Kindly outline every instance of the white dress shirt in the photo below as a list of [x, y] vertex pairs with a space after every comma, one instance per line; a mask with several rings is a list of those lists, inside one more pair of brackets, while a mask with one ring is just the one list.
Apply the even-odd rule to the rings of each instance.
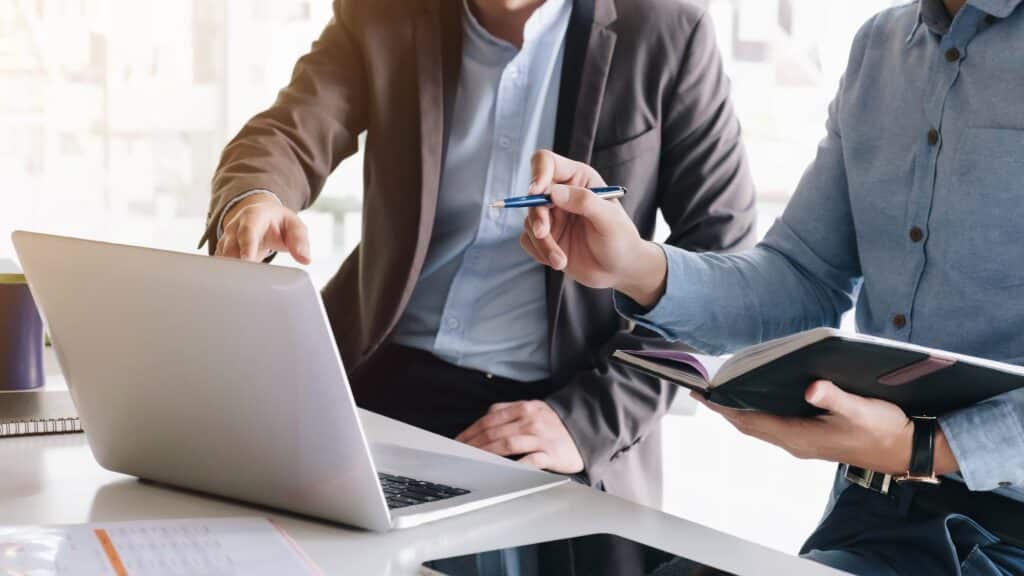
[[491, 201], [526, 194], [531, 179], [530, 160], [534, 150], [553, 146], [565, 36], [572, 8], [569, 0], [547, 0], [526, 22], [522, 49], [494, 37], [481, 26], [464, 0], [464, 38], [461, 70], [440, 187], [434, 229], [422, 274], [409, 304], [395, 331], [395, 343], [428, 351], [454, 364], [521, 381], [541, 380], [550, 377], [545, 271], [520, 248], [519, 238], [525, 213], [521, 210], [488, 208]]

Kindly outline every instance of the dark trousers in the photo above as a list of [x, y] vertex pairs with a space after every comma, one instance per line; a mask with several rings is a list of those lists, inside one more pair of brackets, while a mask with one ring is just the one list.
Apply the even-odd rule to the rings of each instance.
[[851, 485], [839, 475], [826, 517], [805, 544], [801, 553], [805, 557], [853, 574], [866, 575], [924, 575], [987, 576], [1024, 575], [1024, 550], [1004, 541], [974, 520], [961, 514], [924, 510], [914, 504], [914, 488], [898, 487], [894, 495], [884, 495]]
[[[349, 375], [357, 405], [363, 408], [447, 437], [455, 437], [486, 413], [493, 403], [544, 399], [555, 391], [550, 381], [522, 382], [488, 375], [484, 373], [455, 366], [424, 351], [389, 344]], [[598, 480], [590, 479], [591, 486], [657, 509], [661, 504], [661, 427], [654, 427], [643, 440], [615, 461], [616, 466]]]
[[353, 392], [358, 406], [447, 437], [455, 437], [487, 412], [493, 403], [543, 399], [552, 392], [550, 381], [521, 382], [498, 377], [453, 365], [427, 352], [389, 344], [351, 375]]

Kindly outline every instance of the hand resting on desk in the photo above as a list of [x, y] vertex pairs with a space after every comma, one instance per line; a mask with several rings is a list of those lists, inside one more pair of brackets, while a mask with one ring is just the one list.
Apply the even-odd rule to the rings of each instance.
[[457, 436], [456, 440], [501, 456], [522, 456], [519, 461], [539, 468], [562, 474], [576, 474], [583, 470], [584, 464], [575, 443], [556, 412], [544, 401], [534, 400], [493, 404], [485, 415]]

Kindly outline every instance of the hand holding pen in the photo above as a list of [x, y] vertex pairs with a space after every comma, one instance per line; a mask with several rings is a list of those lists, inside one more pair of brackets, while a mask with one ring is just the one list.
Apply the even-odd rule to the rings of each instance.
[[530, 208], [520, 241], [524, 249], [540, 263], [565, 273], [568, 277], [591, 288], [611, 288], [623, 293], [643, 306], [650, 306], [657, 302], [664, 291], [667, 268], [665, 253], [660, 246], [643, 238], [620, 203], [604, 201], [595, 193], [583, 186], [606, 187], [599, 174], [590, 167], [542, 150], [533, 159], [534, 182], [530, 192], [546, 190], [548, 201]]
[[[547, 194], [535, 194], [524, 196], [507, 198], [503, 200], [499, 200], [490, 204], [490, 208], [526, 208], [552, 205], [551, 197]], [[597, 197], [603, 199], [610, 199], [621, 198], [627, 194], [627, 189], [620, 186], [603, 186], [588, 189]]]

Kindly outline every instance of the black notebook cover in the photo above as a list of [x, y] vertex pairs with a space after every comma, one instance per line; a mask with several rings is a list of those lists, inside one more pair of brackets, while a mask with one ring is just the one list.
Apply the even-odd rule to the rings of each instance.
[[934, 361], [930, 354], [872, 343], [849, 340], [834, 336], [812, 344], [750, 371], [710, 390], [707, 395], [710, 400], [723, 406], [763, 411], [785, 416], [813, 416], [821, 411], [804, 401], [804, 393], [812, 382], [819, 379], [830, 380], [846, 391], [865, 397], [881, 399], [897, 404], [910, 416], [939, 416], [1024, 386], [1024, 376], [1009, 373], [959, 360], [929, 367], [919, 377], [899, 378], [901, 374], [913, 375], [914, 367]]

